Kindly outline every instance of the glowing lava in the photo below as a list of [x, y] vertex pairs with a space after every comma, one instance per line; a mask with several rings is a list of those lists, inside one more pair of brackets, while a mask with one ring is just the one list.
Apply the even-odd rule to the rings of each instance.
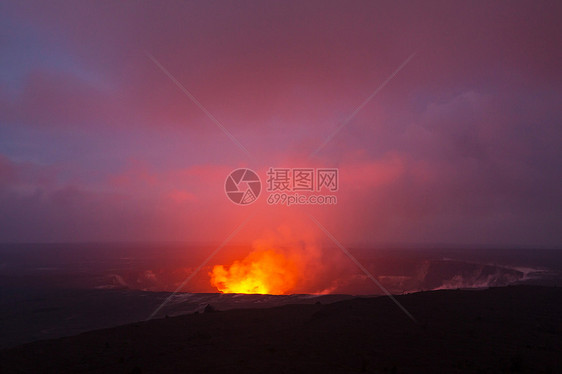
[[297, 281], [299, 272], [299, 268], [296, 263], [283, 253], [268, 249], [270, 250], [255, 250], [242, 260], [237, 260], [229, 266], [218, 265], [214, 267], [210, 274], [211, 278], [211, 284], [223, 293], [269, 294], [285, 294], [293, 289]]

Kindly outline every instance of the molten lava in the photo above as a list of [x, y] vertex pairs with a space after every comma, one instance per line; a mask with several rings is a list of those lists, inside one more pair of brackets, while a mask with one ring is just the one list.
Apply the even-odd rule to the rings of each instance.
[[260, 249], [252, 252], [242, 260], [237, 260], [229, 266], [218, 265], [214, 267], [210, 274], [211, 278], [211, 284], [223, 293], [269, 294], [285, 294], [292, 290], [297, 282], [300, 268], [296, 262], [281, 252], [269, 249], [264, 251]]

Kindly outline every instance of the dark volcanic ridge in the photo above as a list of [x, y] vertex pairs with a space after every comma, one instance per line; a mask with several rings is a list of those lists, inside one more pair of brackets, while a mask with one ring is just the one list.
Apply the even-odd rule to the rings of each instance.
[[419, 321], [415, 324], [387, 297], [358, 298], [326, 304], [287, 305], [264, 309], [239, 309], [218, 312], [208, 307], [206, 312], [153, 320], [85, 333], [76, 336], [32, 343], [0, 351], [0, 372], [7, 373], [109, 373], [174, 373], [178, 372], [209, 373], [239, 372], [256, 373], [394, 372], [398, 373], [473, 372], [523, 372], [554, 373], [562, 371], [562, 287], [510, 286], [477, 291], [463, 290], [433, 291], [397, 296], [397, 300]]
[[250, 308], [266, 308], [289, 304], [313, 304], [317, 302], [328, 303], [353, 298], [351, 295], [308, 295], [304, 294], [280, 295], [223, 294], [215, 293], [186, 293], [152, 292], [123, 289], [100, 290], [96, 289], [71, 289], [3, 288], [0, 284], [0, 349], [40, 340], [46, 340], [75, 335], [92, 330], [103, 329], [145, 320], [158, 308], [158, 313], [153, 317], [160, 318], [202, 312], [209, 303], [219, 310]]

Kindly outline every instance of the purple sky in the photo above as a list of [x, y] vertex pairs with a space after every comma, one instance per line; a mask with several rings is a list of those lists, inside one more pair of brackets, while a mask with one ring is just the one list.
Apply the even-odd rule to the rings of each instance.
[[[344, 243], [438, 243], [464, 245], [561, 247], [562, 243], [562, 147], [562, 6], [560, 2], [424, 2], [322, 1], [79, 2], [3, 1], [0, 8], [0, 241], [223, 240], [253, 208], [236, 206], [223, 194], [224, 179], [236, 167], [251, 167], [263, 176], [268, 167], [337, 167], [341, 170], [337, 206], [300, 208], [267, 206], [263, 200], [256, 204], [258, 217], [241, 236], [249, 240], [268, 228], [291, 223], [310, 210]], [[158, 60], [251, 154], [247, 157], [146, 55]], [[308, 156], [414, 52], [414, 56], [314, 158]]]

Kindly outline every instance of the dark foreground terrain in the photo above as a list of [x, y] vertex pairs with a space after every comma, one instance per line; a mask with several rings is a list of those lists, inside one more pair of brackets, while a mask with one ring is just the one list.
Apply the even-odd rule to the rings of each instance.
[[387, 297], [352, 299], [325, 305], [288, 305], [267, 309], [253, 309], [207, 312], [136, 323], [114, 328], [94, 331], [71, 337], [33, 343], [0, 351], [0, 372], [5, 373], [163, 373], [228, 373], [235, 372], [268, 373], [394, 372], [399, 373], [514, 372], [562, 373], [562, 287], [511, 286], [480, 291], [454, 290], [416, 293], [396, 297], [419, 322], [414, 323]]

